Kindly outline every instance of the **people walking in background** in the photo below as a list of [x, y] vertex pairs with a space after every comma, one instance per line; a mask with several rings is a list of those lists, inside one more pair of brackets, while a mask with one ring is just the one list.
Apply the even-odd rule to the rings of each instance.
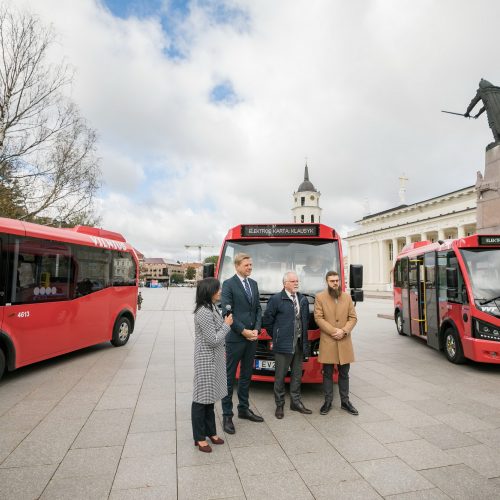
[[274, 391], [276, 407], [275, 415], [277, 419], [282, 419], [284, 415], [285, 393], [285, 377], [290, 366], [291, 371], [290, 380], [290, 409], [305, 414], [312, 414], [311, 410], [306, 408], [301, 400], [301, 382], [303, 357], [309, 357], [308, 325], [309, 319], [309, 304], [307, 298], [298, 292], [299, 286], [299, 281], [296, 273], [289, 271], [283, 276], [283, 290], [270, 298], [263, 319], [263, 325], [273, 340], [273, 349], [275, 360], [275, 374]]
[[233, 419], [233, 405], [232, 398], [234, 381], [238, 364], [240, 362], [240, 373], [238, 387], [238, 417], [255, 422], [263, 422], [263, 418], [255, 414], [249, 407], [249, 388], [253, 367], [258, 335], [261, 328], [262, 312], [257, 282], [249, 278], [252, 271], [252, 260], [250, 256], [244, 253], [237, 253], [234, 258], [236, 274], [223, 282], [221, 299], [222, 311], [231, 310], [234, 318], [230, 333], [226, 339], [227, 387], [228, 391], [227, 396], [222, 399], [223, 421], [224, 431], [230, 434], [235, 434]]
[[339, 274], [335, 271], [329, 271], [326, 275], [327, 289], [316, 295], [314, 311], [314, 318], [320, 330], [320, 340], [318, 361], [323, 364], [323, 385], [325, 401], [319, 412], [325, 416], [331, 409], [333, 398], [333, 374], [334, 364], [338, 365], [339, 377], [338, 383], [341, 402], [341, 408], [354, 415], [358, 415], [358, 410], [349, 402], [349, 373], [350, 365], [354, 360], [354, 354], [351, 336], [351, 332], [357, 321], [356, 312], [350, 295], [342, 291], [339, 278]]
[[138, 310], [141, 310], [143, 299], [141, 292], [139, 290], [138, 294], [137, 301]]
[[192, 409], [191, 413], [194, 444], [203, 452], [209, 453], [213, 450], [206, 440], [207, 435], [213, 444], [223, 444], [224, 440], [218, 437], [216, 430], [216, 423], [214, 409], [214, 403], [227, 395], [227, 386], [225, 352], [224, 343], [233, 321], [232, 315], [228, 314], [224, 320], [215, 304], [220, 300], [221, 293], [220, 282], [214, 278], [207, 278], [198, 282], [196, 293], [196, 304], [194, 312], [195, 334], [194, 361], [194, 383]]

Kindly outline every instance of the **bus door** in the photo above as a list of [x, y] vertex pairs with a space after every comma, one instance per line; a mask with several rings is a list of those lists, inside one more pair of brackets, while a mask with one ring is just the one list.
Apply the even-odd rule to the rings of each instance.
[[425, 333], [424, 325], [425, 321], [425, 305], [424, 298], [425, 290], [423, 278], [423, 262], [422, 258], [417, 258], [409, 260], [409, 293], [411, 328], [411, 335], [419, 336]]
[[402, 315], [403, 321], [402, 326], [402, 330], [405, 335], [411, 335], [411, 322], [409, 288], [409, 262], [408, 258], [401, 258], [401, 295]]
[[439, 350], [439, 318], [437, 289], [436, 282], [437, 271], [436, 264], [436, 252], [429, 252], [424, 255], [425, 289], [425, 321], [424, 326], [427, 336], [427, 343], [432, 347]]

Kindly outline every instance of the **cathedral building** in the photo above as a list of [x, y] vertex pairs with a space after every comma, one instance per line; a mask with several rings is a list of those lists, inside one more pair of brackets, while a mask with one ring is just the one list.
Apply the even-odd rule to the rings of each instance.
[[292, 210], [294, 223], [320, 223], [322, 210], [319, 205], [319, 201], [321, 194], [314, 186], [309, 179], [308, 167], [306, 162], [304, 175], [304, 179], [298, 188], [296, 192], [293, 193], [294, 203]]

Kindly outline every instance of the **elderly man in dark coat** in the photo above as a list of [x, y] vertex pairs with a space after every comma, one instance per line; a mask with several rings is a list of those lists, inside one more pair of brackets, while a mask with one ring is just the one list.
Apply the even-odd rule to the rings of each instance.
[[300, 394], [303, 358], [309, 356], [308, 326], [309, 320], [309, 304], [307, 298], [298, 292], [299, 284], [297, 273], [289, 271], [283, 277], [283, 290], [270, 298], [263, 319], [263, 325], [273, 339], [273, 350], [275, 358], [275, 375], [274, 390], [276, 406], [275, 417], [281, 420], [284, 416], [285, 390], [285, 377], [290, 367], [291, 371], [290, 382], [291, 410], [306, 414], [312, 414], [311, 410], [307, 409], [302, 402]]

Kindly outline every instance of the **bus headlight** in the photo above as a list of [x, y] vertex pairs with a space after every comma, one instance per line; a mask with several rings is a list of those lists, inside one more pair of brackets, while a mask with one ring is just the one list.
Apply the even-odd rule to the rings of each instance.
[[474, 318], [474, 337], [487, 340], [500, 341], [500, 327], [491, 324]]

